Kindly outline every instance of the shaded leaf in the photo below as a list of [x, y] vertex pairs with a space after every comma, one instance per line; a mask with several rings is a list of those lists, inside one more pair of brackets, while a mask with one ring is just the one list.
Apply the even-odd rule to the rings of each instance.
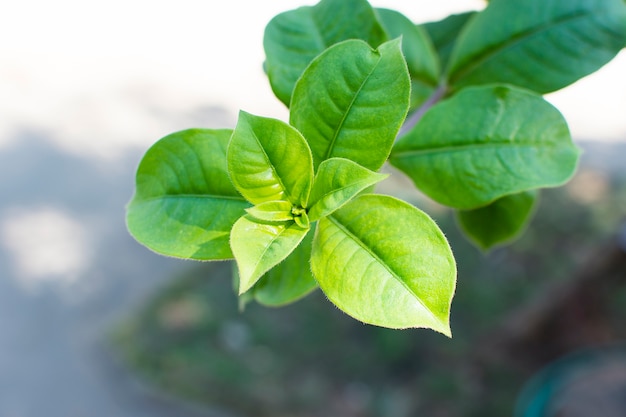
[[472, 210], [457, 212], [457, 220], [461, 228], [470, 239], [483, 250], [487, 250], [497, 245], [510, 241], [522, 233], [530, 220], [537, 198], [537, 192], [533, 190], [503, 197], [484, 207]]
[[498, 82], [514, 84], [542, 93], [546, 93], [560, 89], [597, 70], [612, 59], [626, 44], [626, 6], [623, 0], [577, 0], [557, 1], [535, 0], [492, 0], [486, 9], [477, 15], [464, 29], [450, 58], [449, 83], [457, 89], [463, 86]]
[[441, 102], [426, 112], [420, 122], [396, 143], [390, 159], [391, 163], [407, 174], [419, 189], [439, 203], [461, 209], [472, 209], [486, 205], [503, 196], [531, 189], [561, 185], [573, 175], [577, 163], [579, 152], [572, 142], [567, 125], [560, 112], [539, 96], [529, 91], [502, 85], [466, 88], [451, 98]]
[[319, 54], [336, 43], [349, 39], [361, 39], [375, 47], [385, 41], [385, 34], [372, 8], [366, 0], [323, 0], [314, 6], [306, 6], [279, 14], [270, 21], [265, 30], [263, 43], [266, 55], [265, 67], [274, 93], [285, 105], [289, 106], [294, 85], [309, 63]]
[[314, 181], [309, 201], [310, 205], [309, 216], [312, 222], [330, 214], [345, 204], [365, 189], [379, 182], [389, 175], [383, 174], [379, 174], [369, 170], [348, 159], [340, 158], [331, 158], [321, 163]]
[[251, 288], [263, 274], [282, 261], [296, 248], [309, 231], [300, 227], [293, 222], [273, 223], [264, 223], [255, 221], [250, 215], [244, 215], [234, 225], [231, 232], [231, 248], [238, 265], [239, 287], [239, 294], [243, 294]]
[[358, 197], [331, 215], [319, 221], [312, 251], [311, 264], [313, 273], [326, 296], [338, 307], [351, 316], [366, 323], [392, 328], [427, 327], [450, 336], [449, 309], [456, 282], [456, 268], [453, 256], [445, 237], [430, 217], [413, 206], [391, 197], [371, 194]]
[[230, 178], [237, 189], [246, 199], [254, 204], [258, 204], [270, 201], [287, 200], [295, 206], [305, 207], [313, 178], [313, 170], [311, 153], [305, 140], [296, 129], [279, 120], [252, 115], [242, 111], [228, 147], [227, 156]]
[[312, 151], [315, 167], [328, 158], [339, 157], [350, 159], [371, 170], [377, 171], [386, 160], [397, 133], [408, 111], [410, 90], [410, 80], [405, 61], [400, 48], [400, 39], [382, 44], [377, 51], [372, 49], [364, 42], [359, 40], [348, 40], [335, 45], [324, 52], [313, 61], [295, 86], [289, 122], [302, 133], [308, 142]]
[[201, 260], [215, 260], [232, 258], [229, 242], [230, 229], [235, 222], [249, 205], [231, 184], [227, 173], [226, 150], [232, 130], [191, 129], [168, 135], [156, 143], [147, 151], [138, 168], [136, 178], [136, 191], [127, 209], [127, 225], [130, 232], [140, 243], [163, 255]]
[[426, 23], [418, 26], [423, 27], [430, 37], [438, 55], [440, 60], [441, 66], [445, 69], [457, 39], [462, 29], [467, 23], [476, 13], [472, 11], [464, 13], [451, 15], [440, 21]]

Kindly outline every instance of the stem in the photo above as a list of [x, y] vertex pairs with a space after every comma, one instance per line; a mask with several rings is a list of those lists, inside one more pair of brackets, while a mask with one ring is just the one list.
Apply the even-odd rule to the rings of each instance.
[[445, 95], [447, 91], [447, 86], [444, 82], [443, 84], [439, 85], [435, 91], [431, 95], [417, 110], [406, 119], [399, 132], [398, 136], [401, 136], [410, 130], [420, 121], [423, 116], [427, 111], [441, 100]]

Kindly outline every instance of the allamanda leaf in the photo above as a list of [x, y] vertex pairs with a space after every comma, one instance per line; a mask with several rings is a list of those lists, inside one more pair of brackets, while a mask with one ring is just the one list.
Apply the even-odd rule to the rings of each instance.
[[332, 46], [315, 59], [300, 78], [294, 90], [289, 122], [302, 133], [310, 145], [316, 167], [327, 158], [338, 157], [350, 159], [373, 171], [378, 170], [386, 160], [398, 131], [406, 116], [409, 104], [410, 82], [406, 63], [402, 54], [400, 40], [396, 39], [383, 44], [376, 51], [361, 40], [348, 40]]
[[251, 290], [255, 300], [263, 305], [272, 306], [281, 306], [295, 301], [307, 295], [317, 287], [317, 283], [313, 277], [310, 268], [310, 263], [311, 249], [314, 232], [314, 228], [311, 228], [299, 246], [283, 261], [274, 267], [261, 277]]
[[309, 231], [300, 227], [295, 222], [269, 223], [259, 222], [249, 215], [244, 215], [234, 225], [231, 232], [231, 248], [237, 263], [239, 275], [239, 294], [245, 293], [257, 282], [260, 277], [294, 251]]
[[626, 44], [626, 4], [621, 0], [494, 0], [469, 23], [459, 38], [451, 58], [449, 73], [449, 83], [457, 89], [463, 86], [498, 82], [514, 84], [542, 93], [558, 90], [595, 71], [612, 59]]
[[279, 120], [252, 115], [242, 111], [228, 147], [227, 158], [230, 177], [237, 190], [251, 203], [258, 204], [270, 201], [287, 200], [296, 206], [305, 207], [313, 179], [313, 170], [311, 153], [306, 142], [300, 133], [292, 127]]
[[249, 205], [231, 184], [227, 173], [226, 150], [232, 130], [190, 129], [167, 136], [156, 143], [147, 151], [137, 170], [135, 194], [127, 209], [127, 225], [130, 232], [140, 243], [163, 255], [201, 260], [215, 260], [232, 258], [229, 242], [230, 230], [235, 222]]
[[270, 21], [266, 28], [263, 41], [266, 57], [265, 67], [274, 93], [285, 105], [289, 106], [292, 92], [296, 82], [309, 63], [319, 54], [334, 44], [349, 39], [361, 39], [376, 47], [386, 40], [384, 32], [372, 8], [366, 0], [323, 0], [314, 6], [306, 6], [279, 14]]
[[534, 190], [503, 197], [486, 206], [477, 209], [457, 212], [457, 219], [461, 228], [470, 239], [483, 250], [487, 250], [496, 245], [504, 243], [513, 239], [521, 233], [527, 225], [530, 219], [537, 200], [538, 191]]
[[365, 168], [350, 160], [342, 158], [331, 158], [321, 163], [315, 178], [311, 192], [309, 217], [312, 222], [330, 214], [345, 204], [365, 189], [377, 183], [389, 175], [376, 173]]
[[392, 328], [427, 327], [450, 336], [449, 309], [456, 282], [456, 266], [448, 243], [436, 224], [425, 213], [406, 203], [391, 197], [371, 194], [358, 197], [331, 215], [319, 221], [312, 251], [311, 264], [312, 270], [322, 290], [335, 305], [351, 316], [366, 323]]
[[568, 180], [575, 171], [579, 152], [572, 142], [566, 122], [559, 111], [539, 96], [529, 91], [502, 85], [465, 88], [453, 97], [438, 104], [425, 113], [420, 122], [395, 144], [390, 161], [409, 176], [420, 190], [439, 203], [461, 209], [471, 209], [484, 206], [504, 196], [535, 188], [561, 185]]

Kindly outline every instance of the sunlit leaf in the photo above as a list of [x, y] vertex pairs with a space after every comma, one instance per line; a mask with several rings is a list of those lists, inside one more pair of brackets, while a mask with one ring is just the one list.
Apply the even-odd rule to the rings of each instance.
[[410, 78], [401, 50], [400, 39], [384, 43], [375, 51], [361, 40], [350, 40], [334, 45], [315, 59], [302, 76], [295, 87], [290, 115], [290, 123], [302, 133], [308, 142], [312, 151], [315, 167], [328, 158], [339, 157], [350, 159], [373, 171], [378, 170], [386, 160], [398, 131], [408, 111], [410, 90]]
[[296, 129], [279, 120], [252, 115], [242, 111], [228, 147], [227, 158], [230, 177], [237, 190], [249, 201], [256, 205], [267, 201], [287, 200], [295, 206], [305, 207], [313, 179], [313, 170], [311, 153], [305, 140]]
[[494, 85], [468, 88], [431, 108], [416, 126], [396, 143], [390, 159], [391, 163], [407, 174], [419, 189], [439, 203], [461, 209], [471, 209], [484, 206], [504, 196], [531, 189], [561, 185], [572, 176], [576, 168], [579, 152], [572, 142], [567, 125], [560, 112], [538, 95], [528, 91], [503, 85]]
[[392, 328], [427, 327], [450, 336], [449, 311], [456, 281], [456, 268], [453, 256], [445, 237], [430, 217], [413, 206], [391, 197], [371, 194], [358, 197], [331, 215], [320, 220], [313, 245], [311, 263], [312, 270], [322, 290], [335, 305], [351, 316], [366, 323]]
[[256, 219], [273, 222], [289, 221], [293, 220], [292, 205], [290, 202], [284, 201], [270, 201], [262, 203], [250, 208], [246, 209], [246, 212]]
[[191, 129], [172, 134], [160, 140], [147, 151], [137, 170], [135, 194], [127, 209], [127, 223], [129, 231], [138, 241], [154, 251], [169, 256], [202, 260], [215, 260], [232, 258], [229, 241], [231, 227], [249, 205], [233, 187], [228, 177], [226, 159], [226, 149], [232, 130]]

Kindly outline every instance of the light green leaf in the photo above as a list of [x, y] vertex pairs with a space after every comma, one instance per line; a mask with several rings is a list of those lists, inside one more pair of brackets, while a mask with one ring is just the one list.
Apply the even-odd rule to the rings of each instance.
[[310, 201], [309, 217], [312, 222], [330, 214], [345, 204], [365, 189], [381, 181], [389, 175], [385, 174], [379, 174], [369, 170], [348, 159], [340, 158], [331, 158], [321, 163], [314, 181], [309, 201]]
[[252, 115], [242, 111], [228, 147], [227, 158], [230, 177], [237, 190], [249, 201], [255, 205], [269, 201], [286, 200], [299, 207], [305, 207], [313, 178], [313, 170], [311, 153], [305, 140], [296, 129], [279, 120]]
[[251, 288], [263, 274], [282, 261], [297, 247], [309, 231], [300, 227], [293, 222], [273, 223], [267, 223], [257, 222], [252, 216], [244, 215], [234, 225], [231, 232], [231, 248], [237, 263], [239, 275], [239, 294], [243, 294]]
[[471, 209], [484, 206], [504, 196], [531, 189], [561, 185], [573, 175], [577, 163], [579, 152], [572, 142], [567, 125], [560, 112], [539, 96], [529, 91], [503, 85], [491, 85], [464, 89], [450, 99], [441, 102], [426, 112], [420, 122], [395, 144], [390, 162], [409, 176], [420, 190], [439, 203], [461, 209]]
[[416, 25], [404, 15], [394, 10], [380, 8], [376, 8], [376, 12], [383, 27], [387, 34], [389, 39], [394, 39], [402, 36], [402, 50], [405, 56], [411, 78], [419, 80], [432, 87], [437, 87], [440, 76], [440, 72], [439, 61], [436, 52], [427, 32], [421, 27]]
[[250, 208], [246, 209], [246, 212], [255, 218], [259, 220], [274, 222], [288, 221], [293, 220], [292, 207], [293, 207], [291, 203], [287, 201], [280, 200], [278, 201], [270, 201], [262, 203]]
[[537, 200], [537, 192], [533, 190], [503, 197], [484, 207], [472, 210], [457, 212], [457, 220], [461, 228], [472, 241], [483, 250], [487, 250], [499, 244], [505, 243], [514, 239], [523, 232], [529, 221]]
[[201, 260], [215, 260], [232, 258], [229, 242], [230, 231], [235, 221], [245, 213], [244, 209], [249, 206], [232, 185], [228, 177], [226, 161], [226, 149], [232, 130], [189, 129], [166, 136], [151, 147], [144, 156], [137, 171], [135, 195], [127, 208], [127, 225], [130, 232], [140, 243], [163, 255]]
[[295, 83], [308, 65], [317, 55], [336, 43], [350, 39], [361, 39], [376, 47], [386, 40], [384, 32], [372, 8], [366, 0], [323, 0], [314, 6], [306, 6], [279, 14], [270, 21], [265, 30], [263, 43], [266, 55], [265, 67], [274, 93], [288, 107]]
[[546, 93], [560, 89], [597, 70], [613, 58], [626, 44], [626, 6], [623, 0], [568, 0], [558, 1], [536, 0], [493, 0], [484, 11], [478, 14], [464, 29], [450, 58], [449, 83], [457, 89], [463, 86], [498, 82], [514, 84], [542, 93]]
[[439, 57], [442, 67], [445, 68], [447, 64], [457, 39], [462, 29], [472, 17], [476, 15], [476, 12], [467, 12], [465, 13], [451, 15], [442, 20], [434, 22], [430, 22], [420, 25], [427, 32], [430, 37]]
[[331, 215], [319, 221], [312, 251], [311, 264], [313, 273], [326, 296], [338, 307], [351, 316], [366, 323], [392, 328], [427, 327], [450, 336], [449, 317], [450, 305], [456, 282], [456, 267], [451, 250], [443, 234], [431, 218], [413, 206], [391, 197], [371, 194], [358, 197]]
[[374, 51], [365, 42], [358, 40], [349, 40], [335, 45], [324, 52], [313, 61], [299, 80], [294, 90], [289, 122], [302, 133], [308, 142], [313, 154], [315, 167], [328, 158], [339, 157], [350, 159], [371, 170], [377, 171], [386, 161], [398, 131], [406, 116], [409, 104], [410, 82], [408, 71], [401, 50], [400, 39], [387, 42]]
[[274, 267], [265, 274], [254, 286], [248, 293], [252, 293], [257, 302], [269, 306], [282, 306], [293, 302], [307, 295], [317, 287], [317, 283], [313, 277], [310, 268], [310, 263], [311, 249], [314, 232], [314, 228], [311, 228], [301, 243], [285, 260]]

